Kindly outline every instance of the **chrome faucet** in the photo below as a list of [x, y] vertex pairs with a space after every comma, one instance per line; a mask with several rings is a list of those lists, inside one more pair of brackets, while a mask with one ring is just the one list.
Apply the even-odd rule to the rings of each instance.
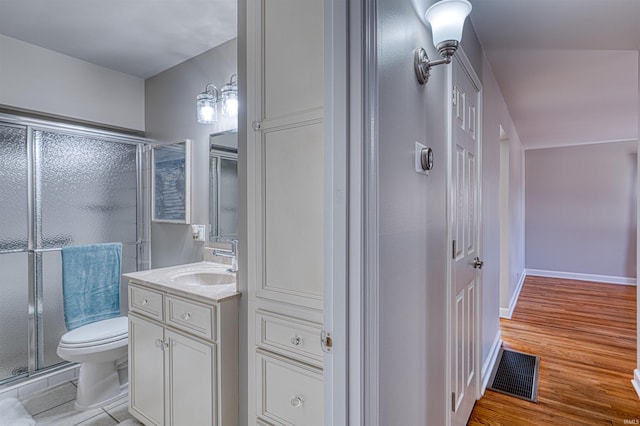
[[214, 248], [212, 253], [214, 256], [218, 256], [226, 258], [231, 258], [231, 268], [227, 269], [227, 272], [233, 273], [237, 273], [237, 249], [238, 241], [239, 240], [235, 239], [231, 241], [231, 251], [217, 248]]

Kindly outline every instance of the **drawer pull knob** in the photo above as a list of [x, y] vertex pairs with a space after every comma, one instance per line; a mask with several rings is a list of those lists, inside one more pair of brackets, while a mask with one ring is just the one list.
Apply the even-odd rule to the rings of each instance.
[[291, 338], [291, 341], [292, 345], [297, 346], [298, 346], [302, 345], [303, 341], [303, 339], [299, 336], [295, 336]]
[[294, 408], [301, 407], [303, 404], [303, 400], [301, 396], [294, 396], [296, 397], [292, 398], [290, 402], [291, 402], [292, 407], [296, 407]]
[[139, 304], [143, 306], [148, 304], [148, 299], [144, 298], [146, 299], [141, 300], [139, 303]]
[[191, 314], [188, 312], [181, 314], [181, 318], [186, 321], [187, 321], [191, 318]]

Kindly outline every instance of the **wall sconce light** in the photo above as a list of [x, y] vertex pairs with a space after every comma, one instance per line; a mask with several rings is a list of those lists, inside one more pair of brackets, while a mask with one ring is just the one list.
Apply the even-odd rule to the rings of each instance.
[[238, 110], [238, 97], [237, 74], [233, 74], [228, 83], [224, 85], [219, 92], [217, 88], [214, 84], [207, 84], [205, 91], [197, 96], [197, 123], [208, 124], [214, 123], [218, 121], [218, 103], [221, 103], [221, 111], [223, 116], [229, 118], [233, 118], [237, 116]]
[[212, 84], [207, 84], [205, 91], [197, 96], [197, 119], [198, 123], [207, 124], [213, 123], [217, 121], [217, 103], [219, 99], [219, 93], [217, 87]]
[[453, 55], [457, 49], [462, 37], [464, 23], [472, 8], [471, 4], [466, 0], [442, 0], [428, 8], [425, 14], [425, 18], [429, 23], [432, 29], [433, 43], [443, 59], [430, 61], [424, 48], [416, 48], [414, 55], [414, 66], [417, 79], [422, 86], [428, 81], [430, 74], [430, 68], [433, 66], [450, 63]]
[[238, 95], [237, 78], [237, 74], [233, 74], [230, 79], [228, 83], [222, 87], [221, 91], [222, 105], [222, 114], [227, 117], [236, 117], [238, 113]]

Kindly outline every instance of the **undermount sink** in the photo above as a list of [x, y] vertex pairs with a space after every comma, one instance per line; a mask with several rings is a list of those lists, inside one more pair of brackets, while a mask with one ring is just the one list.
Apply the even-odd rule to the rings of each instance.
[[228, 273], [220, 273], [197, 271], [190, 271], [175, 274], [170, 276], [171, 280], [181, 284], [202, 285], [213, 285], [236, 284], [236, 278], [234, 274]]

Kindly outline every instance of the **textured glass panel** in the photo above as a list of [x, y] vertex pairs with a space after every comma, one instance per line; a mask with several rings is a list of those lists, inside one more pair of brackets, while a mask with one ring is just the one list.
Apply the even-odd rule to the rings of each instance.
[[39, 131], [35, 134], [36, 148], [36, 197], [37, 213], [42, 227], [39, 247], [48, 248], [104, 242], [136, 242], [136, 211], [137, 195], [136, 146], [76, 136]]
[[63, 360], [57, 356], [56, 351], [61, 336], [67, 331], [65, 327], [62, 294], [62, 284], [61, 251], [46, 252], [41, 254], [42, 262], [41, 278], [42, 280], [42, 302], [37, 304], [43, 307], [38, 315], [39, 329], [42, 330], [38, 340], [39, 348], [39, 352], [43, 354], [43, 358], [39, 363], [38, 368], [45, 368], [63, 362]]
[[0, 233], [0, 250], [10, 250], [27, 249], [28, 218], [27, 213], [27, 144], [26, 129], [4, 125], [0, 124], [0, 222], [2, 226]]
[[14, 254], [0, 254], [0, 372], [0, 381], [27, 372], [28, 362], [28, 253], [16, 253]]

